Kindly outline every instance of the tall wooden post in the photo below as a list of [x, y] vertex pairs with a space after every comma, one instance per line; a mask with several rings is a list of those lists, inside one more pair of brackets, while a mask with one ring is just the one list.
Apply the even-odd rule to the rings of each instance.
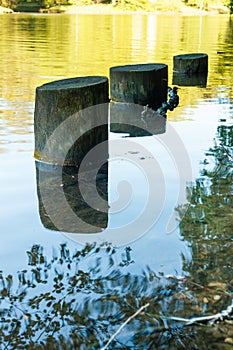
[[[89, 150], [93, 148], [95, 145], [108, 139], [108, 109], [101, 105], [109, 102], [108, 91], [108, 78], [100, 76], [87, 76], [61, 80], [42, 85], [36, 89], [36, 96], [34, 118], [35, 144], [35, 158], [39, 160], [54, 164], [76, 165], [80, 163]], [[86, 109], [91, 106], [90, 110]]]

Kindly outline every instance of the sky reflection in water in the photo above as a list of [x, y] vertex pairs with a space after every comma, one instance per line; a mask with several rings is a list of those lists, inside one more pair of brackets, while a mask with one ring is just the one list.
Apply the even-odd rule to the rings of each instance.
[[[180, 136], [191, 159], [193, 171], [193, 181], [200, 176], [201, 162], [205, 157], [205, 152], [212, 145], [218, 124], [231, 124], [232, 110], [230, 83], [230, 74], [228, 50], [227, 45], [225, 49], [228, 66], [219, 65], [219, 61], [224, 63], [224, 55], [216, 55], [217, 45], [222, 46], [229, 30], [227, 19], [218, 19], [213, 34], [213, 18], [203, 18], [204, 29], [200, 29], [200, 18], [178, 18], [178, 25], [180, 32], [187, 37], [187, 41], [168, 36], [177, 25], [175, 17], [158, 17], [154, 18], [135, 16], [132, 23], [136, 23], [141, 39], [134, 32], [129, 35], [131, 44], [117, 31], [114, 43], [110, 41], [109, 30], [112, 25], [112, 16], [103, 16], [101, 26], [103, 33], [100, 58], [94, 52], [91, 58], [89, 47], [91, 39], [83, 44], [84, 37], [79, 34], [85, 32], [87, 23], [95, 26], [96, 17], [87, 16], [51, 17], [20, 15], [11, 19], [1, 18], [4, 29], [1, 45], [3, 53], [8, 53], [5, 47], [11, 25], [17, 36], [10, 38], [10, 46], [18, 51], [16, 56], [10, 56], [13, 65], [17, 66], [11, 77], [11, 69], [2, 72], [3, 79], [1, 83], [1, 106], [3, 118], [1, 120], [1, 198], [1, 266], [4, 271], [15, 271], [23, 266], [26, 260], [25, 252], [33, 243], [38, 242], [50, 250], [51, 247], [67, 240], [67, 235], [46, 230], [41, 223], [38, 212], [38, 200], [36, 190], [36, 176], [33, 155], [33, 113], [35, 87], [45, 82], [71, 76], [94, 74], [108, 74], [108, 68], [116, 64], [152, 61], [169, 64], [169, 84], [172, 79], [172, 55], [181, 52], [201, 51], [209, 54], [210, 62], [207, 88], [193, 87], [180, 87], [180, 106], [173, 112], [168, 114], [168, 120]], [[171, 164], [166, 162], [162, 152], [158, 152], [158, 145], [152, 137], [133, 139], [138, 145], [143, 145], [151, 151], [159, 161], [165, 175], [166, 187], [169, 194], [163, 214], [158, 222], [142, 237], [132, 244], [135, 260], [142, 267], [148, 264], [155, 269], [164, 268], [167, 274], [175, 270], [182, 271], [181, 251], [189, 256], [187, 244], [179, 239], [179, 228], [170, 235], [164, 234], [164, 224], [175, 202], [177, 183], [173, 181], [177, 176], [175, 168], [171, 172]], [[109, 172], [109, 197], [110, 201], [116, 198], [116, 186], [123, 172], [135, 182], [133, 199], [125, 211], [109, 215], [109, 225], [114, 228], [139, 214], [141, 206], [146, 200], [146, 183], [136, 184], [141, 180], [139, 172], [121, 158], [111, 161], [116, 156], [110, 153]], [[70, 45], [66, 39], [60, 41], [58, 28], [61, 23], [70, 31]], [[117, 29], [122, 30], [121, 22], [131, 23], [131, 16], [115, 17]], [[36, 26], [25, 29], [25, 23], [40, 24], [40, 33]], [[145, 56], [144, 45], [145, 36], [149, 55]], [[120, 138], [122, 135], [110, 134], [111, 139]], [[56, 27], [54, 42], [51, 41], [51, 34]], [[192, 34], [188, 30], [190, 22], [194, 28]], [[68, 240], [72, 248], [78, 243]], [[25, 51], [29, 58], [24, 62]], [[143, 28], [147, 23], [147, 35]], [[75, 53], [71, 61], [69, 53]], [[36, 55], [39, 63], [34, 65]], [[57, 39], [60, 43], [59, 48], [55, 43]], [[222, 41], [215, 41], [221, 35]], [[2, 62], [7, 62], [5, 54]], [[194, 34], [196, 28], [198, 28], [198, 34]], [[25, 44], [25, 35], [29, 36]], [[220, 122], [221, 117], [227, 121]], [[28, 43], [33, 43], [33, 49]], [[18, 66], [18, 62], [25, 63]], [[97, 41], [101, 40], [100, 34]], [[67, 57], [62, 56], [67, 52]]]

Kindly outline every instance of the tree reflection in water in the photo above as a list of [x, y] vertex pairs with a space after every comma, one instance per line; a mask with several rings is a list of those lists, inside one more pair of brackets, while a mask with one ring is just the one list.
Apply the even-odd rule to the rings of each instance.
[[190, 263], [184, 263], [184, 267], [192, 276], [196, 281], [206, 285], [215, 283], [227, 290], [231, 291], [233, 271], [232, 260], [233, 247], [232, 244], [233, 219], [233, 154], [232, 150], [233, 142], [233, 127], [221, 126], [218, 129], [218, 136], [214, 146], [208, 152], [205, 160], [201, 178], [196, 180], [196, 184], [192, 189], [192, 198], [187, 212], [181, 224], [181, 233], [183, 238], [190, 243], [193, 258]]
[[189, 208], [177, 208], [182, 215], [183, 210], [187, 210], [180, 227], [182, 238], [189, 243], [192, 254], [192, 261], [183, 260], [184, 276], [165, 276], [148, 268], [141, 273], [133, 274], [130, 269], [134, 262], [131, 258], [131, 247], [126, 247], [122, 253], [109, 246], [88, 245], [72, 253], [65, 244], [61, 245], [50, 259], [46, 257], [42, 246], [34, 245], [28, 253], [28, 268], [18, 273], [18, 282], [13, 281], [13, 276], [0, 276], [0, 308], [1, 319], [0, 342], [4, 349], [100, 349], [129, 317], [133, 315], [140, 307], [149, 303], [148, 308], [131, 320], [111, 342], [108, 349], [232, 349], [233, 338], [232, 319], [231, 315], [222, 321], [213, 325], [197, 323], [187, 328], [185, 320], [175, 319], [175, 316], [189, 319], [195, 316], [211, 315], [221, 311], [231, 304], [232, 296], [232, 253], [233, 204], [232, 199], [233, 162], [232, 158], [233, 128], [220, 126], [216, 144], [207, 154], [202, 173], [193, 188]]

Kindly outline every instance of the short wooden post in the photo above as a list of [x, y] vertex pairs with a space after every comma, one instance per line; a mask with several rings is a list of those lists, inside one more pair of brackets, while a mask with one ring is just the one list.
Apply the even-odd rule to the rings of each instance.
[[137, 64], [135, 65], [130, 65], [111, 67], [110, 70], [110, 97], [112, 101], [120, 102], [133, 103], [145, 106], [147, 105], [151, 108], [156, 109], [167, 99], [168, 68], [166, 64]]
[[187, 54], [177, 55], [173, 57], [173, 71], [174, 73], [190, 75], [197, 74], [206, 74], [208, 71], [208, 55], [204, 53], [190, 53], [192, 54]]
[[[35, 158], [42, 161], [54, 164], [76, 165], [80, 163], [89, 150], [99, 143], [108, 140], [108, 108], [102, 107], [109, 101], [108, 92], [108, 78], [101, 76], [87, 76], [55, 81], [36, 88], [36, 96], [34, 118], [35, 144]], [[85, 112], [88, 107], [91, 107], [90, 111]]]

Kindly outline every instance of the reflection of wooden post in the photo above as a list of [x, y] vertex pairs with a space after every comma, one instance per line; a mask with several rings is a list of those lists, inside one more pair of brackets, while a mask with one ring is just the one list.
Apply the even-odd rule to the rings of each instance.
[[110, 94], [113, 101], [139, 104], [144, 106], [147, 105], [156, 110], [167, 98], [167, 91], [168, 69], [167, 65], [163, 64], [140, 64], [134, 65], [118, 66], [110, 68]]
[[174, 56], [173, 59], [173, 72], [175, 73], [191, 75], [194, 74], [207, 74], [208, 70], [208, 55], [203, 53], [193, 53], [191, 54], [187, 54]]
[[184, 86], [196, 86], [203, 87], [205, 88], [207, 84], [207, 73], [204, 74], [204, 73], [192, 75], [182, 74], [177, 73], [173, 73], [173, 77], [172, 82], [173, 85]]
[[116, 133], [126, 133], [129, 137], [146, 136], [161, 134], [165, 133], [166, 129], [166, 118], [162, 117], [159, 113], [149, 108], [147, 113], [144, 113], [145, 111], [144, 107], [135, 104], [125, 103], [120, 103], [110, 102], [110, 131]]
[[[109, 101], [108, 94], [108, 78], [100, 76], [88, 76], [86, 77], [81, 77], [56, 81], [37, 87], [36, 92], [35, 112], [34, 116], [35, 142], [35, 158], [51, 163], [58, 163], [70, 165], [79, 164], [88, 151], [99, 143], [108, 139], [108, 114], [107, 109], [100, 106]], [[85, 108], [95, 106], [89, 112], [85, 112]], [[75, 118], [70, 117], [76, 114]], [[72, 148], [67, 150], [68, 146]]]
[[[107, 227], [108, 221], [108, 164], [106, 163], [98, 167], [98, 172], [92, 171], [87, 171], [79, 175], [77, 167], [67, 166], [63, 167], [36, 161], [36, 167], [37, 191], [39, 206], [39, 212], [41, 221], [45, 228], [52, 230], [73, 233], [95, 233], [100, 232]], [[91, 204], [85, 200], [85, 196], [91, 199]]]

